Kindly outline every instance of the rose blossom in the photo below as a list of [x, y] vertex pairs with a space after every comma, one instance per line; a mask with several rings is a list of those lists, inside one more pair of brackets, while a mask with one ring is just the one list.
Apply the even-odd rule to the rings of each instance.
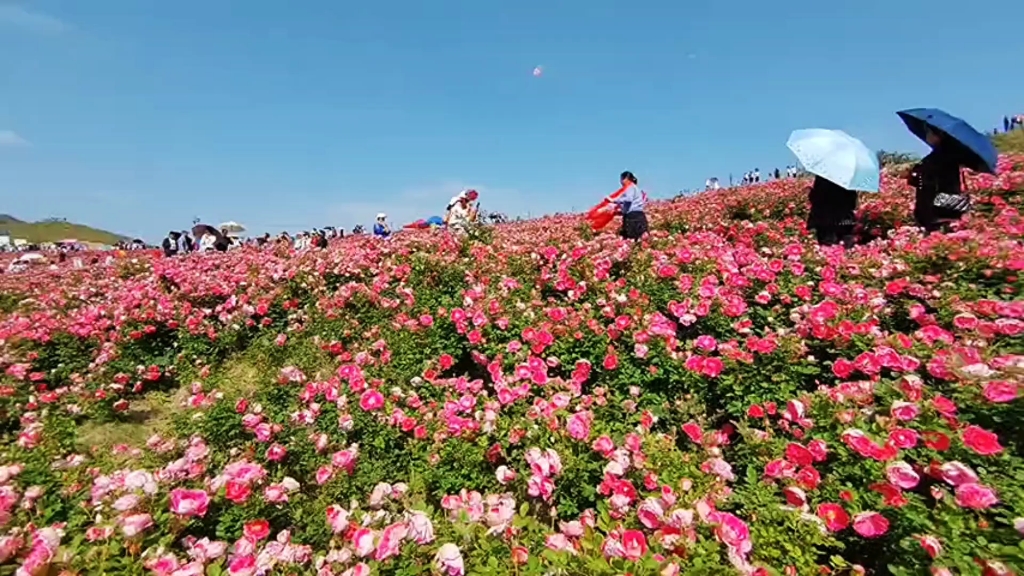
[[889, 521], [879, 513], [871, 511], [867, 511], [859, 513], [855, 516], [853, 522], [854, 530], [860, 535], [866, 538], [875, 538], [883, 536], [889, 530]]

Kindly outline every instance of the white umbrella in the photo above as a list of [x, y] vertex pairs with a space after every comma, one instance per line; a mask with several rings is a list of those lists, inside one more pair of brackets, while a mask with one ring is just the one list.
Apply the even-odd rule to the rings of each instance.
[[245, 226], [234, 221], [229, 221], [220, 224], [217, 228], [229, 234], [238, 234], [246, 231]]
[[856, 190], [868, 192], [879, 192], [879, 168], [876, 154], [872, 152], [859, 140], [840, 130], [808, 129], [794, 131], [787, 142], [788, 146], [808, 172], [821, 177], [849, 190]]

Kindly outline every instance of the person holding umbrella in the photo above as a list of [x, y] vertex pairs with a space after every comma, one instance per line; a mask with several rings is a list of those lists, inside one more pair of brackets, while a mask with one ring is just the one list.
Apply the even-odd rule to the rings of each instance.
[[980, 172], [995, 174], [998, 154], [988, 137], [980, 133], [963, 120], [937, 109], [909, 109], [897, 113], [911, 132], [927, 143], [933, 149], [923, 160], [912, 168], [908, 176], [908, 181], [915, 189], [914, 217], [917, 224], [929, 233], [940, 230], [962, 217], [970, 208], [970, 199], [964, 194], [960, 170], [961, 166]]
[[829, 246], [841, 242], [848, 248], [853, 246], [853, 233], [858, 196], [857, 191], [877, 192], [879, 188], [880, 173], [877, 156], [859, 140], [839, 130], [810, 129], [793, 131], [787, 144], [807, 171], [816, 176], [809, 193], [810, 209], [807, 222], [808, 230], [814, 230], [818, 244]]
[[814, 231], [817, 243], [823, 246], [831, 246], [840, 243], [850, 249], [854, 243], [853, 231], [855, 224], [855, 213], [858, 202], [858, 195], [856, 191], [845, 188], [820, 176], [816, 176], [808, 193], [810, 208], [807, 221], [807, 228]]

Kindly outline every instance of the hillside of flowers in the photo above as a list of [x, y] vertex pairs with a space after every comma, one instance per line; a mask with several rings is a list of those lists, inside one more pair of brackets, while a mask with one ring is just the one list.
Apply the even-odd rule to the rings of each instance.
[[569, 215], [483, 229], [466, 238], [425, 230], [388, 241], [347, 237], [324, 250], [299, 253], [283, 248], [170, 258], [133, 256], [0, 277], [0, 574], [301, 575], [440, 575], [1007, 574], [1024, 573], [1024, 312], [1020, 276], [1024, 268], [1024, 156], [1003, 156], [998, 176], [968, 175], [974, 210], [953, 232], [925, 237], [907, 224], [913, 194], [900, 179], [887, 174], [880, 194], [862, 197], [858, 247], [820, 248], [805, 231], [807, 181], [787, 180], [653, 204], [651, 236], [638, 245], [587, 229], [581, 217]]

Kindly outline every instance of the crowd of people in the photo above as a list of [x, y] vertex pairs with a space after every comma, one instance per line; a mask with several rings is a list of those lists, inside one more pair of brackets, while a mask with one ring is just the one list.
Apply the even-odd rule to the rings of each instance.
[[[273, 237], [269, 233], [245, 239], [239, 237], [226, 228], [217, 228], [203, 224], [198, 224], [190, 230], [169, 231], [159, 247], [167, 258], [197, 252], [224, 252], [241, 246], [289, 246], [298, 250], [325, 249], [331, 240], [345, 237], [345, 230], [331, 226], [299, 232], [293, 235], [285, 231]], [[451, 197], [445, 209], [445, 216], [423, 227], [444, 228], [459, 234], [465, 233], [475, 225], [486, 223], [497, 224], [507, 222], [507, 216], [499, 213], [485, 213], [480, 210], [479, 193], [472, 189], [466, 189]], [[390, 238], [394, 231], [387, 218], [387, 213], [377, 213], [372, 229], [372, 236], [382, 239]], [[352, 236], [366, 233], [362, 225], [357, 225], [351, 231]]]
[[[784, 172], [777, 168], [767, 173], [763, 179], [760, 170], [756, 168], [750, 171], [744, 172], [739, 185], [744, 186], [759, 183], [763, 181], [779, 180], [783, 178], [796, 178], [799, 174], [799, 169], [794, 165], [786, 166]], [[704, 190], [709, 191], [722, 189], [722, 185], [718, 177], [711, 177], [706, 180]], [[731, 174], [730, 178], [729, 187], [733, 185]]]
[[[908, 170], [904, 176], [915, 190], [913, 217], [916, 224], [929, 233], [945, 229], [970, 210], [971, 203], [963, 191], [960, 168], [967, 165], [962, 154], [963, 144], [941, 130], [929, 126], [921, 138], [933, 149], [927, 156]], [[224, 252], [239, 246], [289, 246], [298, 250], [325, 249], [331, 240], [345, 237], [344, 230], [331, 226], [299, 232], [293, 236], [285, 231], [273, 238], [269, 233], [246, 239], [241, 238], [228, 229], [198, 224], [190, 230], [170, 231], [160, 245], [164, 255], [169, 257], [196, 252]], [[809, 211], [807, 226], [821, 245], [853, 245], [859, 192], [836, 183], [828, 178], [812, 174], [814, 180], [808, 191]], [[647, 233], [649, 224], [645, 213], [648, 196], [639, 186], [637, 177], [630, 170], [620, 173], [621, 188], [594, 209], [621, 216], [620, 236], [635, 240]], [[480, 210], [479, 193], [468, 188], [453, 196], [446, 205], [443, 217], [432, 217], [403, 228], [442, 228], [463, 235], [478, 224], [505, 222], [505, 215], [484, 213]], [[384, 212], [377, 214], [372, 230], [374, 238], [389, 239], [395, 232]], [[766, 180], [797, 177], [802, 173], [795, 164], [781, 171], [777, 168], [767, 174]], [[743, 174], [742, 185], [753, 185], [762, 182], [761, 170], [755, 168]], [[1024, 128], [1024, 116], [1003, 118], [1005, 132]], [[140, 239], [118, 245], [122, 251], [148, 248]], [[705, 190], [719, 190], [722, 186], [716, 176], [705, 182]], [[66, 260], [66, 250], [59, 250], [54, 263]], [[352, 234], [361, 236], [364, 232], [362, 225], [353, 228]]]

